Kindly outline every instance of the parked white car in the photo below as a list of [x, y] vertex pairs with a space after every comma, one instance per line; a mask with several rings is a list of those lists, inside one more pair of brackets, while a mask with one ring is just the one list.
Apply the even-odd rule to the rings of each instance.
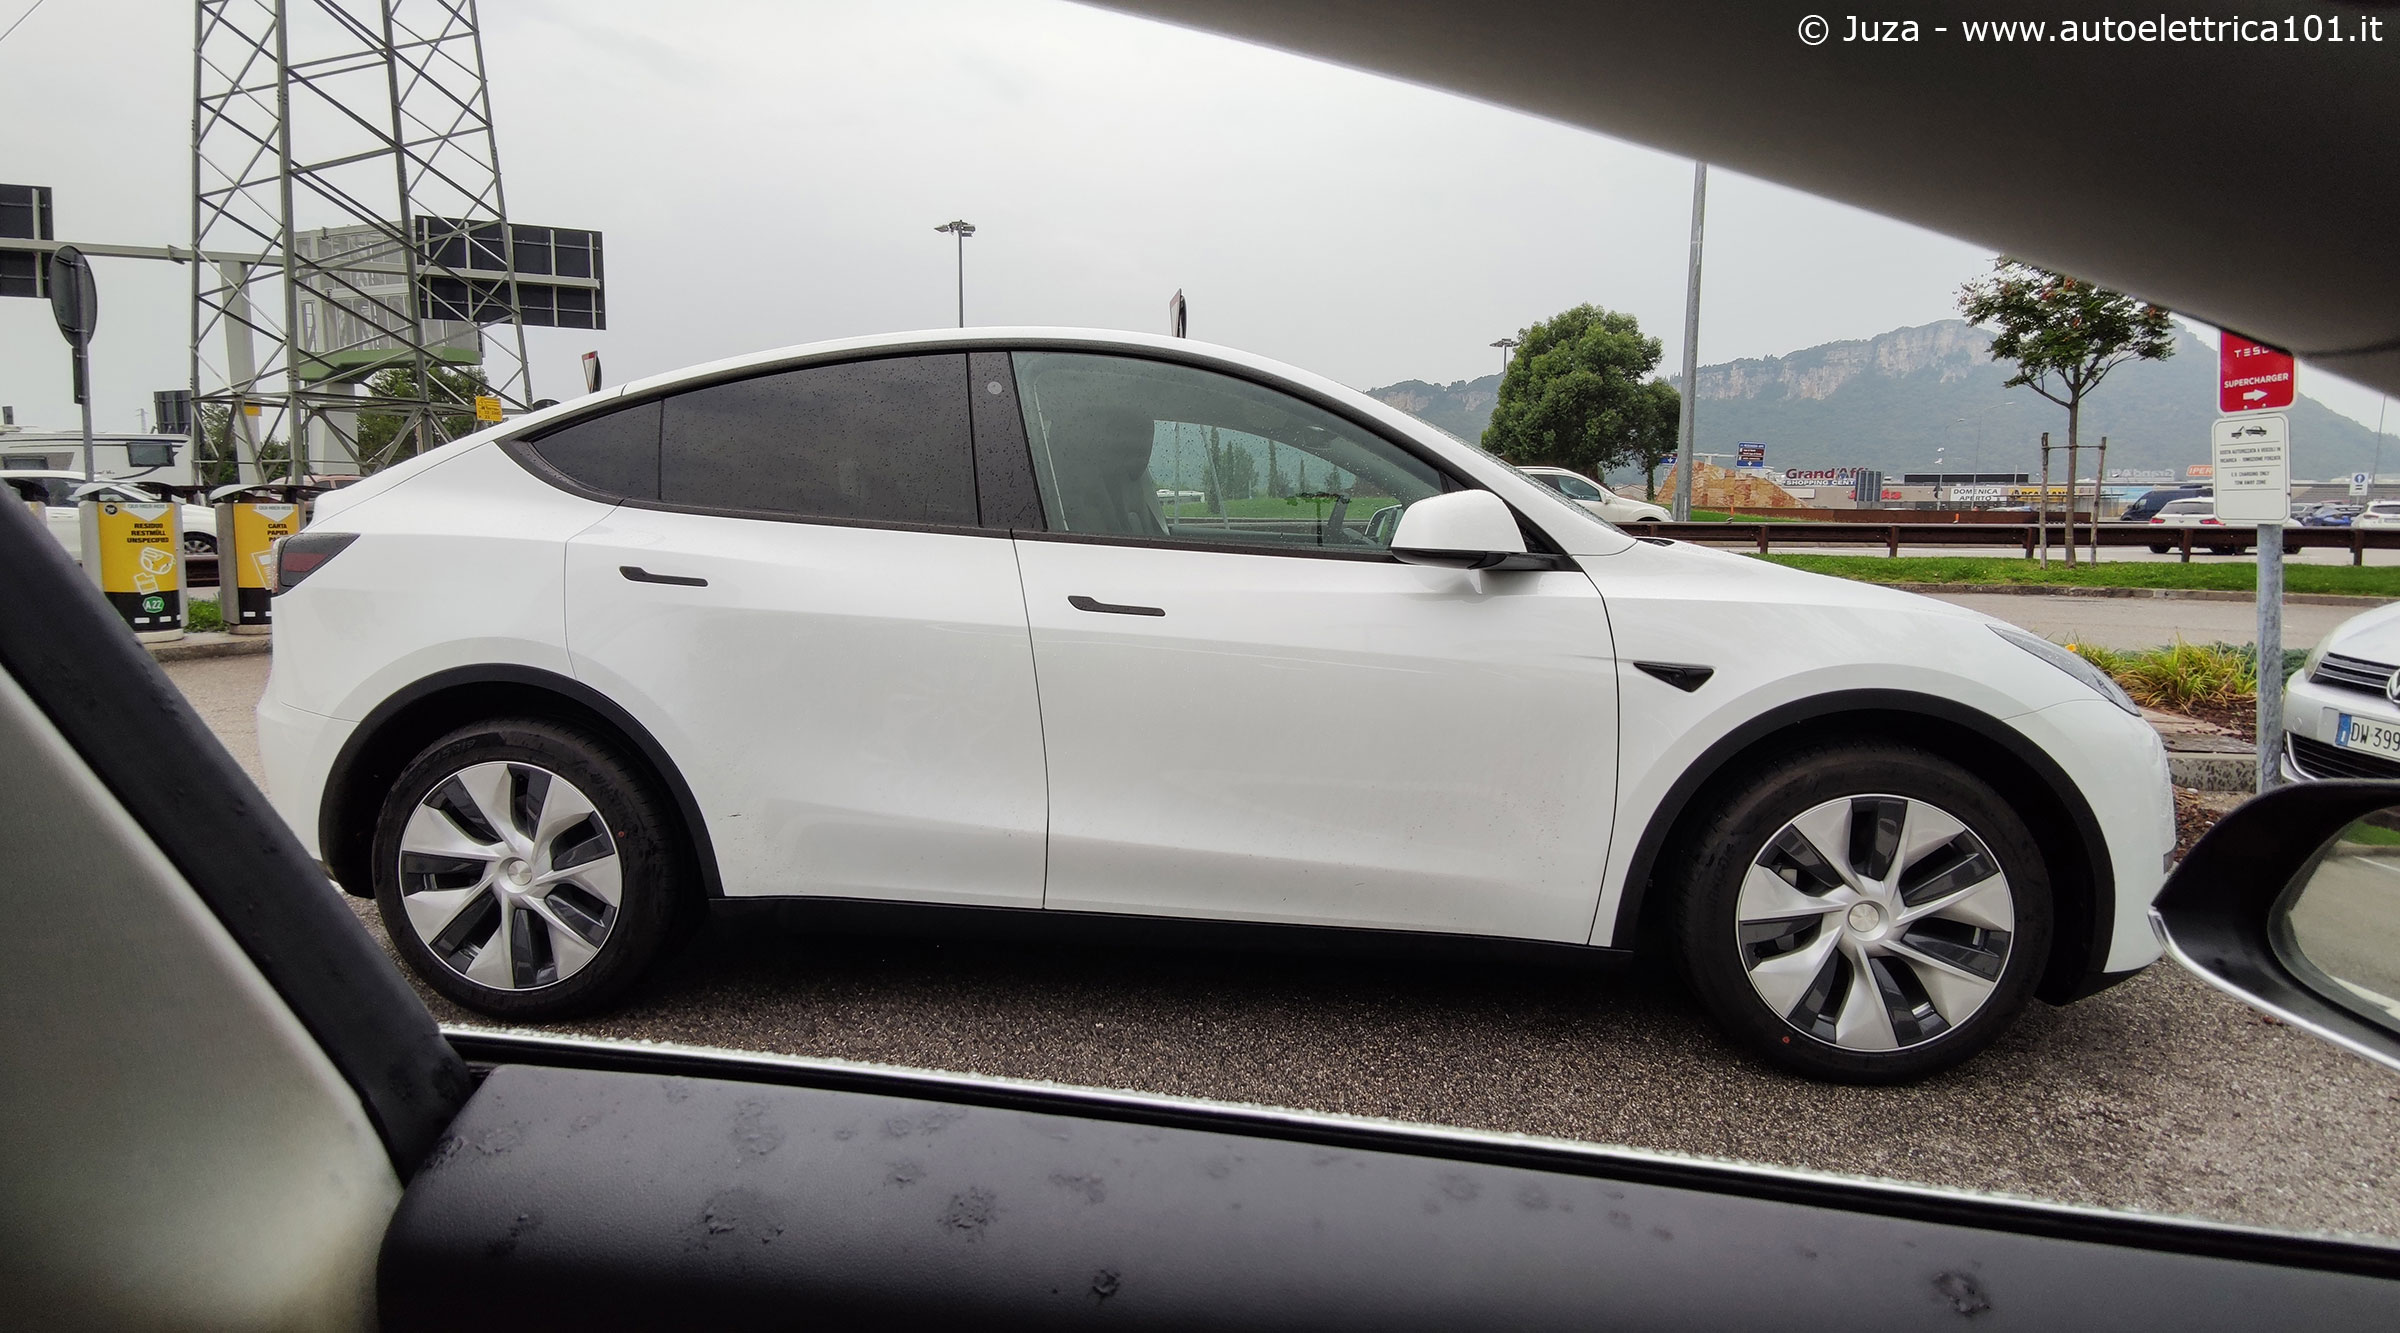
[[1671, 521], [1671, 512], [1659, 505], [1618, 495], [1589, 478], [1565, 469], [1542, 466], [1520, 468], [1523, 473], [1607, 521], [1617, 524]]
[[[1326, 378], [1189, 340], [1082, 331], [966, 330], [862, 338], [725, 361], [542, 410], [407, 461], [318, 501], [312, 526], [281, 544], [276, 654], [257, 723], [273, 800], [347, 891], [375, 896], [402, 957], [446, 996], [489, 1015], [546, 1019], [612, 1002], [717, 898], [1146, 922], [1174, 919], [1506, 941], [1523, 948], [1671, 950], [1726, 1031], [1762, 1056], [1821, 1077], [1890, 1081], [1950, 1065], [1991, 1041], [2033, 996], [2064, 1003], [2130, 975], [2160, 954], [2145, 915], [2175, 837], [2162, 744], [2108, 677], [2053, 644], [1946, 603], [1621, 532], [1485, 454]], [[1202, 466], [1224, 480], [1222, 513], [1170, 515], [1156, 495], [1193, 485]]]
[[[2255, 541], [2255, 526], [2247, 523], [2229, 524], [2217, 516], [2214, 497], [2202, 497], [2171, 501], [2149, 518], [2148, 523], [2152, 528], [2192, 528], [2202, 530], [2193, 537], [2194, 546], [2204, 545], [2215, 554], [2239, 554]], [[2149, 545], [2152, 553], [2164, 553], [2179, 546], [2180, 538], [2174, 541], [2154, 541]]]
[[2400, 528], [2400, 501], [2376, 501], [2371, 503], [2351, 520], [2351, 527], [2372, 529], [2381, 528]]
[[2400, 779], [2400, 602], [2354, 615], [2325, 636], [2286, 684], [2284, 718], [2287, 740], [2282, 764], [2285, 776], [2295, 779]]
[[[82, 560], [81, 513], [75, 496], [87, 485], [80, 471], [16, 470], [0, 472], [0, 482], [5, 482], [18, 502], [41, 503], [47, 528], [73, 558]], [[213, 554], [216, 549], [216, 519], [213, 507], [184, 503], [177, 505], [185, 554]], [[134, 484], [100, 482], [89, 497], [128, 503], [155, 503], [162, 497]]]

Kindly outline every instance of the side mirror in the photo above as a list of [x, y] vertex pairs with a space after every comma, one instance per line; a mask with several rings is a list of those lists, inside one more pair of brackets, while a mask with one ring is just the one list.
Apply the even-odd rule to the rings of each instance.
[[1468, 569], [1490, 569], [1527, 550], [1513, 513], [1500, 497], [1488, 491], [1468, 490], [1432, 496], [1409, 505], [1400, 515], [1389, 546], [1393, 556], [1410, 563]]
[[2307, 782], [2279, 788], [2236, 808], [2205, 835], [2169, 880], [2153, 907], [2153, 920], [2173, 959], [2205, 980], [2254, 1006], [2396, 1070], [2400, 1068], [2400, 782]]

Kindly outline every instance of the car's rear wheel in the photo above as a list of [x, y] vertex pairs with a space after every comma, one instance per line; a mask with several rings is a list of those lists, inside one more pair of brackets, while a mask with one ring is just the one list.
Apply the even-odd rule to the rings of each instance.
[[2027, 1002], [2048, 951], [2052, 921], [2047, 873], [2028, 828], [1995, 792], [1950, 761], [1898, 744], [1822, 747], [1789, 756], [1752, 780], [1687, 842], [1675, 920], [1685, 971], [1704, 1006], [1737, 1041], [1778, 1064], [1821, 1079], [1873, 1083], [1912, 1079], [1955, 1064], [1983, 1049], [2011, 1023]]
[[374, 837], [372, 875], [379, 911], [397, 951], [429, 985], [466, 1008], [494, 1017], [540, 1021], [587, 1012], [621, 998], [677, 934], [678, 918], [693, 910], [695, 895], [683, 840], [669, 804], [643, 769], [610, 741], [584, 728], [537, 719], [500, 719], [463, 728], [435, 740], [404, 770], [383, 803]]
[[214, 537], [206, 533], [184, 532], [181, 541], [183, 552], [188, 555], [213, 555], [217, 549]]
[[2173, 548], [2167, 544], [2151, 544], [2148, 549], [2154, 554], [2166, 554]]

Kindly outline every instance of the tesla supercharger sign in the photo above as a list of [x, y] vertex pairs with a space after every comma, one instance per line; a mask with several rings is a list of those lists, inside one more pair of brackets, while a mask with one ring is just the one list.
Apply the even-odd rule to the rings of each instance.
[[2249, 411], [2273, 410], [2288, 407], [2294, 402], [2294, 359], [2290, 354], [2226, 331], [2221, 334], [2220, 361], [2220, 412], [2228, 414]]

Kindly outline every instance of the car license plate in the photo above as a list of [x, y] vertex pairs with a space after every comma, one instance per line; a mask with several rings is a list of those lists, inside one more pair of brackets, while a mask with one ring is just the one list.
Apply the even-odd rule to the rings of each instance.
[[2400, 727], [2366, 718], [2341, 714], [2337, 731], [2337, 744], [2342, 747], [2400, 759]]

